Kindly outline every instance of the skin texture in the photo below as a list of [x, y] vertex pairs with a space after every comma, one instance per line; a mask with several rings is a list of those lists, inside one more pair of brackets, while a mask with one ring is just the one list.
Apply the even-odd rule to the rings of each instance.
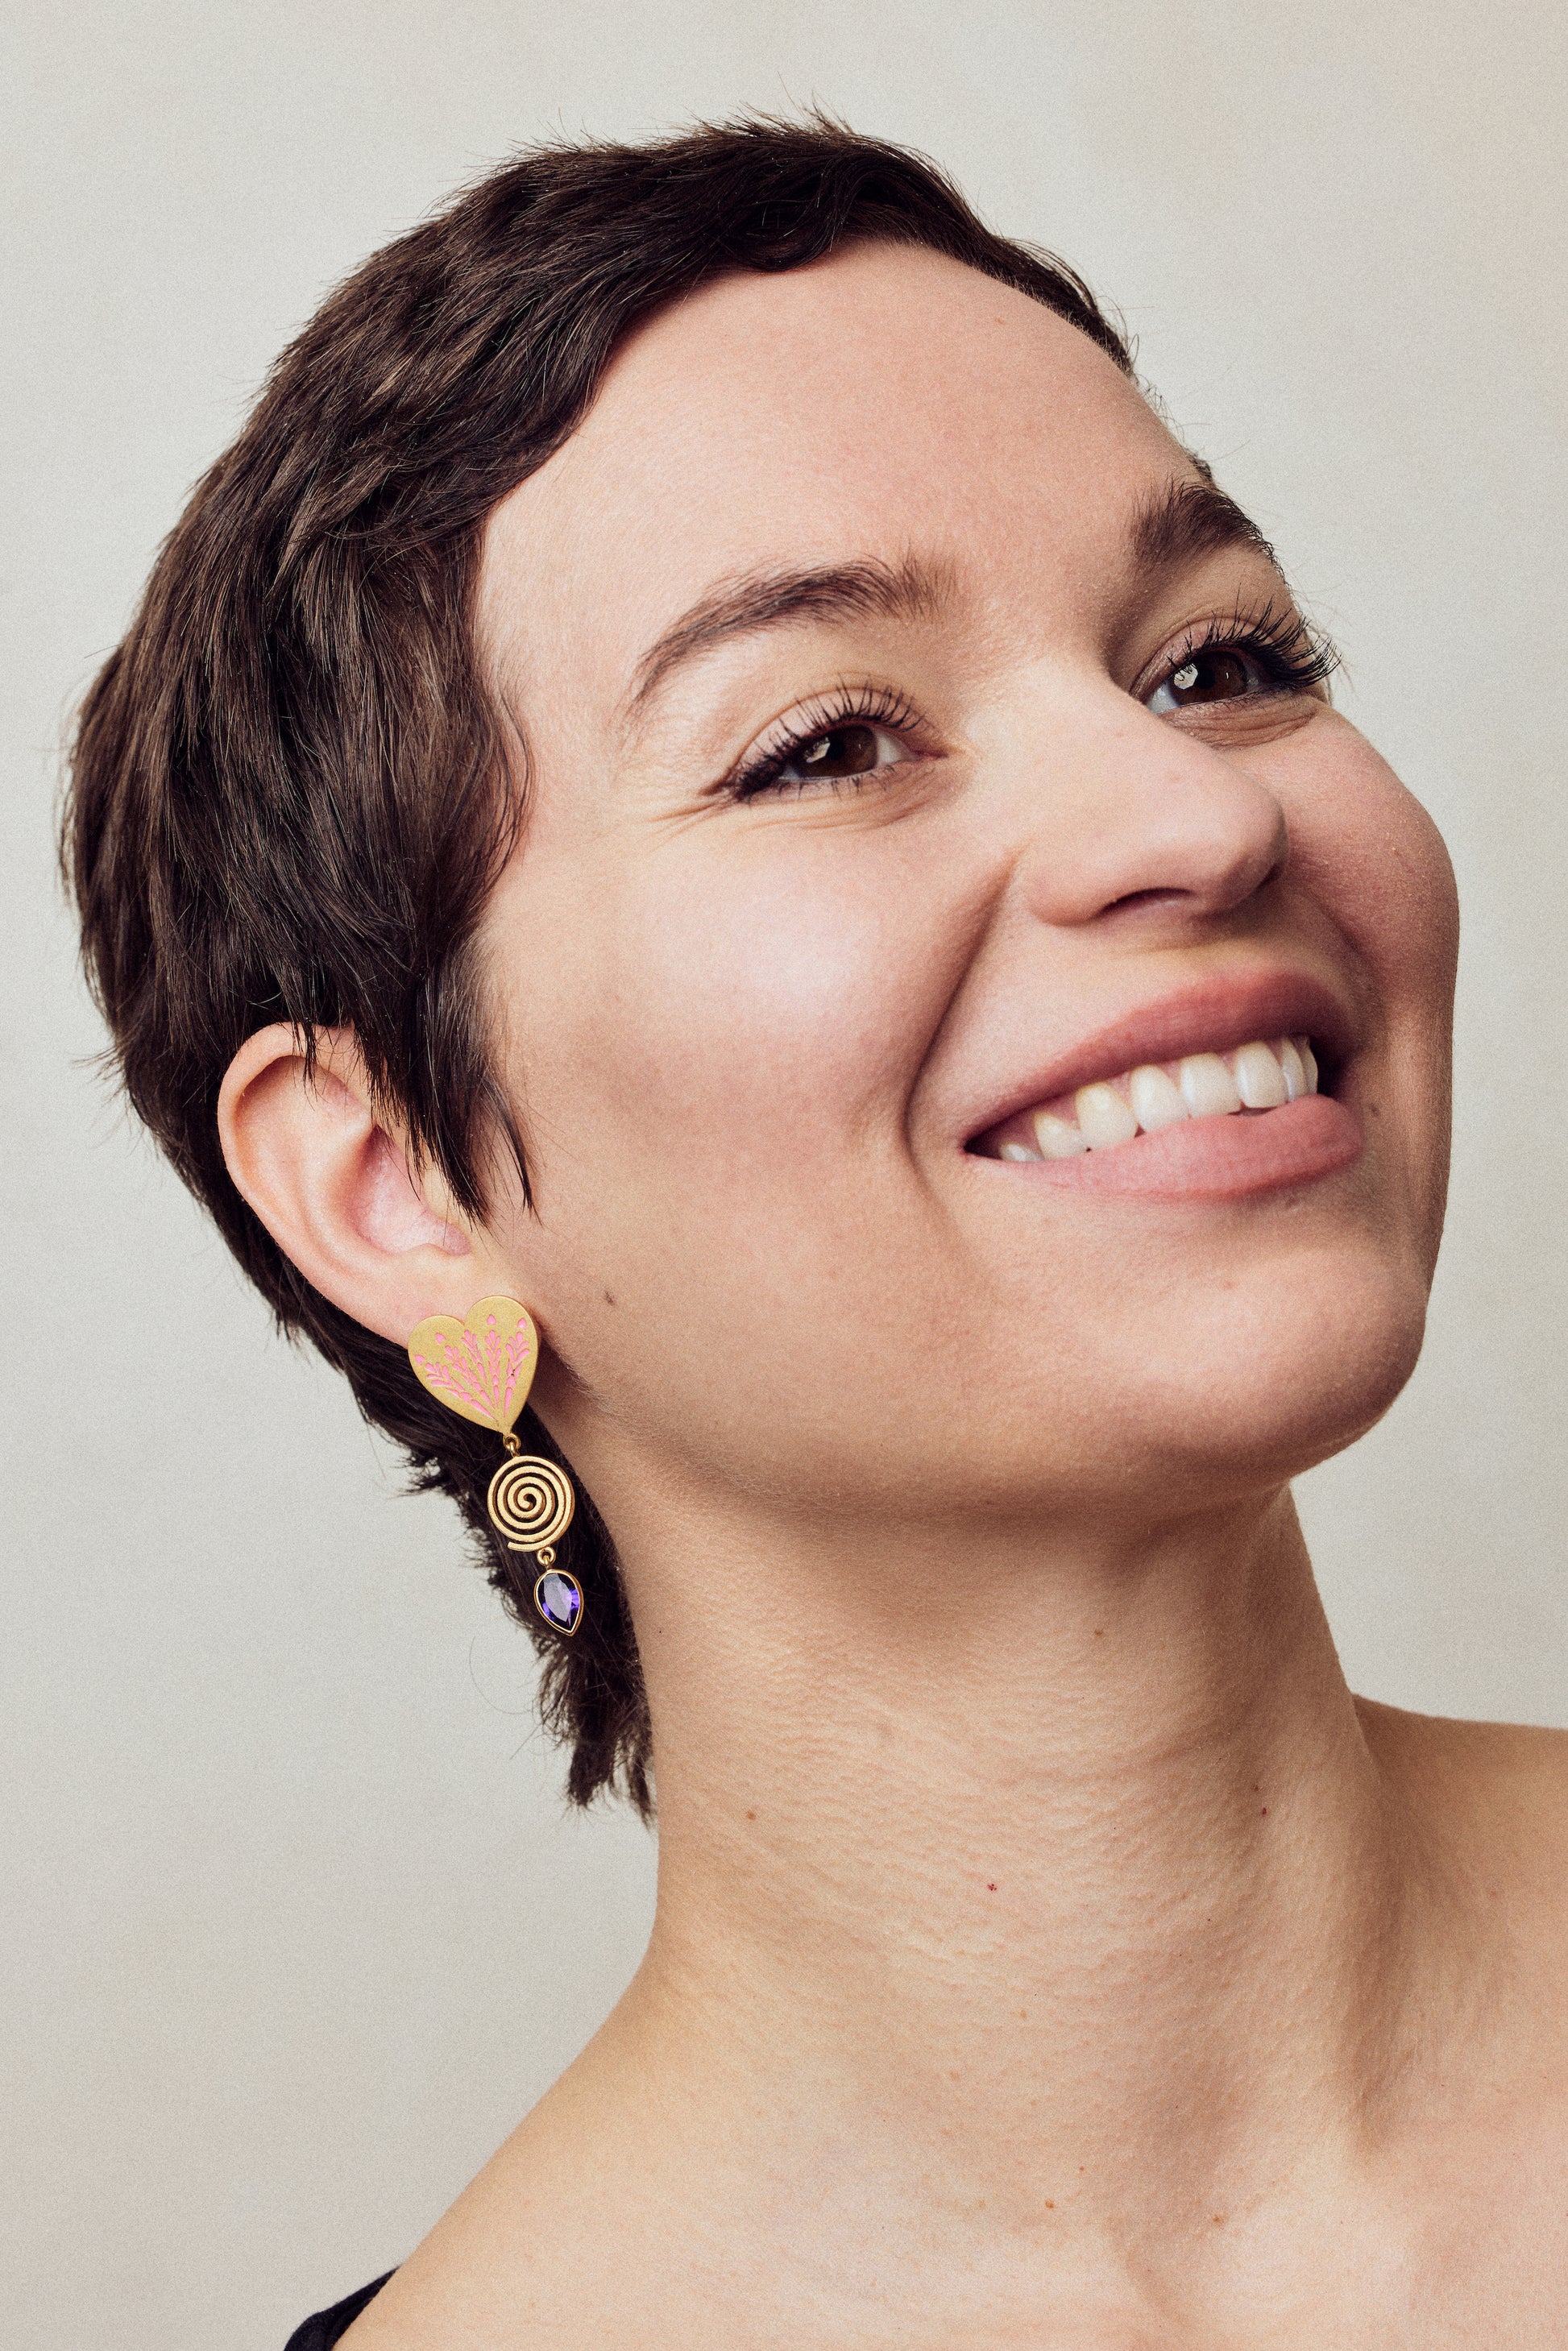
[[[235, 1177], [312, 1282], [387, 1336], [498, 1290], [528, 1302], [547, 1341], [536, 1397], [621, 1545], [653, 1708], [660, 1821], [659, 1914], [645, 1964], [615, 2015], [349, 2335], [376, 2346], [1171, 2346], [1547, 2345], [1568, 2318], [1568, 2065], [1557, 1968], [1568, 1809], [1557, 1737], [1406, 1717], [1351, 1698], [1323, 1620], [1286, 1483], [1381, 1415], [1414, 1364], [1442, 1216], [1456, 911], [1446, 853], [1420, 807], [1320, 691], [1254, 693], [1173, 713], [1157, 693], [1196, 629], [1288, 598], [1265, 553], [1233, 543], [1161, 569], [1134, 552], [1136, 518], [1198, 469], [1102, 353], [1037, 305], [930, 254], [865, 246], [787, 277], [726, 279], [639, 331], [576, 436], [492, 517], [478, 626], [528, 752], [530, 821], [485, 924], [498, 1058], [529, 1146], [535, 1209], [501, 1188], [485, 1226], [466, 1228], [372, 1115], [348, 1036], [308, 1090], [287, 1030], [253, 1038], [229, 1073], [222, 1124]], [[1310, 991], [1338, 1039], [1332, 1088], [1361, 1139], [1343, 1165], [1246, 1190], [1118, 1191], [966, 1147], [1025, 1102], [1146, 1058], [1195, 1019], [1223, 1046], [1316, 1022], [1240, 1025], [1255, 987]], [[849, 563], [922, 580], [896, 611], [818, 611], [706, 647], [632, 704], [649, 648], [736, 578]], [[781, 719], [868, 685], [902, 699], [869, 778], [737, 798], [728, 779]]]

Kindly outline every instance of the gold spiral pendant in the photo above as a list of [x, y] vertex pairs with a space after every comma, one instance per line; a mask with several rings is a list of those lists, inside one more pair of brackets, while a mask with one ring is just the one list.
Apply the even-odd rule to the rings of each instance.
[[490, 1518], [512, 1549], [537, 1552], [542, 1564], [549, 1565], [553, 1556], [552, 1545], [569, 1527], [574, 1511], [574, 1491], [569, 1479], [554, 1463], [540, 1458], [518, 1455], [508, 1458], [496, 1472], [488, 1489], [487, 1503]]
[[570, 1481], [556, 1464], [541, 1458], [512, 1454], [496, 1472], [487, 1492], [487, 1507], [492, 1520], [511, 1550], [535, 1552], [540, 1571], [532, 1591], [535, 1607], [547, 1625], [569, 1635], [575, 1634], [583, 1614], [583, 1593], [576, 1578], [555, 1565], [554, 1544], [571, 1523], [576, 1498]]

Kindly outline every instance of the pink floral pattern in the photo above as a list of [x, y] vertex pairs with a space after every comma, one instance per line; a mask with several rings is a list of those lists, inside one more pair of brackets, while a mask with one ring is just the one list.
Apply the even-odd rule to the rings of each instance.
[[465, 1323], [447, 1316], [428, 1317], [413, 1333], [408, 1352], [413, 1367], [425, 1387], [457, 1412], [507, 1434], [522, 1408], [531, 1385], [538, 1345], [531, 1320], [513, 1301], [486, 1301], [471, 1311]]

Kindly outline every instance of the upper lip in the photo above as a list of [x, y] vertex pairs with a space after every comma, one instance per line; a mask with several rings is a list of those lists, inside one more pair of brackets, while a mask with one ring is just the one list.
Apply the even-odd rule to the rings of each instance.
[[1169, 1061], [1200, 1051], [1223, 1052], [1256, 1040], [1306, 1034], [1333, 1069], [1348, 1056], [1355, 1042], [1355, 1019], [1341, 995], [1321, 977], [1275, 967], [1207, 977], [1125, 1012], [1056, 1056], [1017, 1084], [972, 1128], [972, 1138], [987, 1133], [1024, 1110], [1146, 1063]]

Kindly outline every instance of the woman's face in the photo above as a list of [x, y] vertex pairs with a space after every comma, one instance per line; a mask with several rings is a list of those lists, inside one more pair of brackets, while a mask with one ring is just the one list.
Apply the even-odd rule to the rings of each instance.
[[[727, 278], [662, 314], [628, 342], [579, 432], [492, 517], [480, 599], [485, 658], [528, 743], [529, 823], [486, 918], [502, 1067], [528, 1147], [537, 1210], [501, 1209], [492, 1238], [553, 1346], [538, 1399], [591, 1488], [615, 1490], [632, 1460], [779, 1504], [899, 1513], [1173, 1508], [1271, 1481], [1342, 1444], [1385, 1408], [1414, 1364], [1442, 1213], [1456, 911], [1448, 859], [1427, 817], [1313, 681], [1286, 588], [1266, 551], [1105, 356], [1052, 313], [926, 251], [862, 245], [802, 272]], [[1235, 1049], [1311, 1038], [1323, 1095], [1224, 1114]], [[1240, 1090], [1265, 1102], [1307, 1067], [1280, 1055], [1243, 1057]]]

